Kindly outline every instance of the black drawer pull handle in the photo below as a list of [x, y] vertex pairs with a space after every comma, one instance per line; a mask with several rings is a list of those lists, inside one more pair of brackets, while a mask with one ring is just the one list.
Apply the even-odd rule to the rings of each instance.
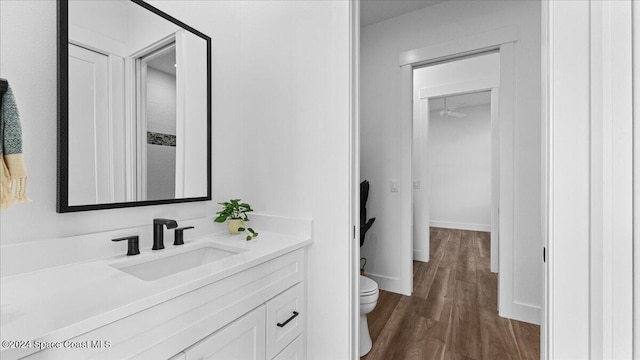
[[299, 313], [295, 311], [293, 311], [293, 315], [283, 323], [277, 323], [278, 328], [279, 327], [283, 327], [285, 326], [291, 321], [299, 315]]

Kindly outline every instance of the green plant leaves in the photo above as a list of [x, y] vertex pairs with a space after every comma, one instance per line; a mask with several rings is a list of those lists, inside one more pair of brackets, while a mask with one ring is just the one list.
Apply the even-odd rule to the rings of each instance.
[[[241, 199], [232, 199], [231, 201], [218, 203], [220, 205], [224, 208], [216, 213], [216, 214], [220, 215], [216, 221], [219, 222], [224, 222], [227, 218], [236, 219], [241, 219], [245, 221], [250, 221], [246, 213], [254, 211], [248, 203], [241, 203]], [[223, 221], [222, 216], [226, 216]]]
[[[218, 216], [213, 221], [220, 223], [227, 221], [229, 219], [239, 219], [245, 221], [249, 221], [248, 212], [252, 212], [254, 211], [249, 203], [241, 203], [241, 199], [232, 199], [227, 202], [217, 203], [223, 207], [223, 209], [217, 212]], [[238, 230], [240, 232], [248, 232], [245, 240], [249, 241], [257, 237], [258, 233], [251, 228], [240, 227]]]
[[247, 231], [251, 233], [251, 235], [250, 235], [252, 238], [256, 238], [259, 234], [256, 232], [251, 228], [247, 228]]

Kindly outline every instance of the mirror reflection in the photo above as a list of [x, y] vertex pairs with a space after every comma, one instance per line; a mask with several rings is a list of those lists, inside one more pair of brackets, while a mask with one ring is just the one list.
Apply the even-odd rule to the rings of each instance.
[[73, 206], [207, 197], [209, 193], [208, 154], [209, 99], [207, 82], [208, 72], [207, 39], [134, 2], [127, 0], [70, 0], [68, 4], [68, 206]]
[[147, 137], [146, 152], [146, 180], [141, 183], [147, 185], [146, 190], [147, 200], [151, 200], [171, 198], [175, 196], [175, 177], [165, 175], [176, 173], [176, 68], [175, 42], [165, 47], [153, 52], [140, 59], [143, 70], [141, 80], [146, 88], [146, 133]]

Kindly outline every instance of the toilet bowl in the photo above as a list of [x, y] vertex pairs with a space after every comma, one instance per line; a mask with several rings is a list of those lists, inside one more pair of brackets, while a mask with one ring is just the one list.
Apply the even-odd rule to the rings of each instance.
[[359, 355], [362, 356], [366, 355], [372, 348], [372, 343], [368, 327], [367, 316], [376, 306], [379, 294], [378, 286], [376, 282], [371, 279], [361, 275], [360, 278], [360, 292], [359, 296], [360, 300], [360, 336]]

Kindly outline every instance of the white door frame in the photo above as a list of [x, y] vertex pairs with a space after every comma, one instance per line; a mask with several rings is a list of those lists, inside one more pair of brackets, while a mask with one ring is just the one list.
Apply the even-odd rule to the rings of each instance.
[[360, 300], [359, 296], [360, 256], [360, 151], [360, 121], [359, 117], [360, 109], [359, 92], [360, 42], [360, 0], [351, 0], [349, 4], [350, 20], [350, 81], [349, 85], [350, 101], [350, 225], [352, 236], [350, 240], [349, 269], [349, 301], [350, 307], [349, 326], [350, 342], [349, 355], [351, 360], [360, 359], [359, 352]]
[[514, 302], [513, 289], [513, 252], [514, 229], [513, 224], [514, 178], [513, 136], [514, 92], [514, 42], [518, 40], [517, 27], [507, 27], [480, 34], [401, 53], [400, 58], [403, 86], [401, 123], [402, 121], [401, 179], [400, 188], [409, 190], [401, 193], [401, 267], [400, 271], [402, 294], [410, 295], [413, 288], [413, 278], [412, 261], [413, 257], [412, 180], [412, 147], [413, 101], [412, 86], [414, 68], [431, 63], [494, 50], [498, 50], [500, 54], [500, 85], [501, 93], [499, 105], [500, 121], [500, 212], [499, 277], [499, 307], [501, 317], [515, 318], [514, 311], [518, 311], [517, 318], [535, 323], [540, 314], [527, 313], [528, 306], [519, 306]]
[[543, 358], [633, 359], [633, 314], [633, 289], [633, 252], [633, 218], [633, 168], [633, 115], [633, 78], [632, 35], [632, 13], [636, 6], [629, 0], [614, 1], [544, 1], [542, 6], [543, 48], [543, 98], [546, 112], [543, 131], [546, 136], [544, 159], [547, 166], [545, 193], [547, 201], [545, 238], [548, 254], [546, 273], [545, 315], [547, 329], [543, 328]]
[[[476, 80], [441, 86], [422, 88], [418, 94], [419, 104], [414, 104], [413, 139], [417, 139], [421, 135], [416, 133], [420, 128], [424, 130], [422, 143], [425, 148], [418, 150], [424, 153], [428, 153], [429, 138], [424, 127], [428, 128], [430, 120], [428, 115], [430, 111], [428, 103], [430, 98], [434, 98], [486, 91], [491, 91], [491, 136], [491, 224], [491, 242], [490, 267], [491, 271], [497, 273], [499, 269], [499, 225], [498, 212], [500, 196], [499, 188], [500, 161], [499, 146], [500, 142], [499, 93], [499, 79], [484, 78]], [[422, 162], [423, 166], [421, 174], [415, 174], [422, 184], [422, 200], [428, 203], [429, 185], [428, 159]], [[417, 249], [414, 242], [413, 254], [415, 260], [428, 262], [429, 258], [429, 239], [427, 235], [427, 244], [426, 249]], [[422, 118], [418, 120], [421, 124], [415, 122], [425, 110], [426, 106], [427, 119]]]
[[[640, 205], [640, 140], [640, 126], [634, 126], [633, 133], [633, 216], [633, 244], [639, 244], [640, 242]], [[633, 286], [633, 312], [634, 316], [633, 333], [633, 355], [637, 358], [640, 354], [640, 266], [634, 265]], [[632, 68], [636, 69], [640, 69], [640, 6], [636, 3], [632, 4], [633, 58]], [[640, 71], [633, 71], [633, 120], [634, 124], [640, 124]], [[633, 264], [640, 264], [640, 246], [634, 246], [634, 253]]]

